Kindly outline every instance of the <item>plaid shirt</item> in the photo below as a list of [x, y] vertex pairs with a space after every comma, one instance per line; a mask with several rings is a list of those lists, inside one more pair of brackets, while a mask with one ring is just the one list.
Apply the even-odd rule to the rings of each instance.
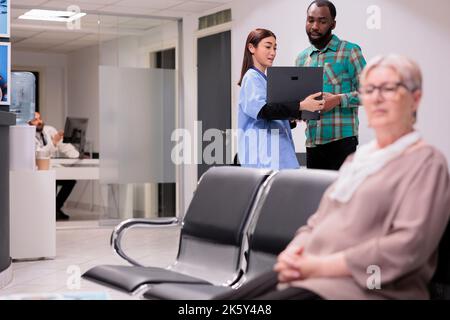
[[313, 120], [307, 122], [306, 137], [306, 146], [311, 147], [328, 143], [345, 138], [358, 135], [358, 109], [360, 102], [357, 91], [359, 84], [359, 76], [366, 63], [359, 46], [355, 44], [345, 41], [341, 41], [337, 36], [333, 35], [332, 39], [324, 49], [320, 50], [312, 46], [300, 53], [296, 60], [296, 66], [324, 66], [324, 92], [336, 94], [343, 94], [341, 101], [341, 105], [326, 113], [322, 114], [321, 120], [317, 121]]

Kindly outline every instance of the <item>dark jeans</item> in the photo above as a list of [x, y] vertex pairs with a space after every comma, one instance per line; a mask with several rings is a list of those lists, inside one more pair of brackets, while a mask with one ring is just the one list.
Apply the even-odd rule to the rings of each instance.
[[246, 283], [239, 288], [214, 297], [214, 300], [323, 300], [323, 298], [308, 290], [301, 288], [296, 288], [292, 287], [281, 290], [277, 290], [278, 280], [278, 273], [271, 271], [261, 275], [254, 279]]
[[349, 137], [322, 145], [318, 145], [312, 148], [307, 148], [307, 168], [311, 169], [338, 170], [349, 155], [355, 152], [358, 144], [358, 137]]
[[56, 187], [57, 189], [59, 185], [60, 186], [62, 187], [58, 193], [56, 189], [57, 194], [56, 199], [56, 211], [60, 210], [63, 206], [65, 202], [70, 195], [76, 183], [76, 180], [56, 180]]

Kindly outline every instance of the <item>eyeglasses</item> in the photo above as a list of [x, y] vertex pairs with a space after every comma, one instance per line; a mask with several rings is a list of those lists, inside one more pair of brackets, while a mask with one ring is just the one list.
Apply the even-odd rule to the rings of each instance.
[[371, 97], [374, 93], [374, 92], [378, 90], [380, 94], [383, 98], [388, 100], [393, 99], [396, 97], [397, 92], [400, 87], [403, 87], [409, 91], [410, 91], [407, 86], [403, 83], [401, 82], [397, 82], [399, 83], [386, 83], [379, 86], [367, 85], [369, 86], [361, 87], [358, 91], [359, 93], [362, 98], [367, 98]]

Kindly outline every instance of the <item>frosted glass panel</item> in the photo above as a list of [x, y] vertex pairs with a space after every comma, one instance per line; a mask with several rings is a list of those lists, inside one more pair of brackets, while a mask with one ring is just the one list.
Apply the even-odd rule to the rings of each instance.
[[100, 126], [100, 178], [102, 183], [111, 184], [146, 183], [164, 183], [175, 182], [175, 167], [171, 159], [171, 151], [172, 147], [171, 134], [175, 128], [175, 70], [139, 68], [123, 68], [111, 66], [99, 66]]

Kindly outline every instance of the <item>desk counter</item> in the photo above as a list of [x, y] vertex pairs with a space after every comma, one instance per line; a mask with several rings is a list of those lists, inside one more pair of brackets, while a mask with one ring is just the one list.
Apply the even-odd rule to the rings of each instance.
[[99, 169], [99, 159], [51, 159], [51, 170], [56, 171], [56, 180], [99, 180], [100, 176]]

